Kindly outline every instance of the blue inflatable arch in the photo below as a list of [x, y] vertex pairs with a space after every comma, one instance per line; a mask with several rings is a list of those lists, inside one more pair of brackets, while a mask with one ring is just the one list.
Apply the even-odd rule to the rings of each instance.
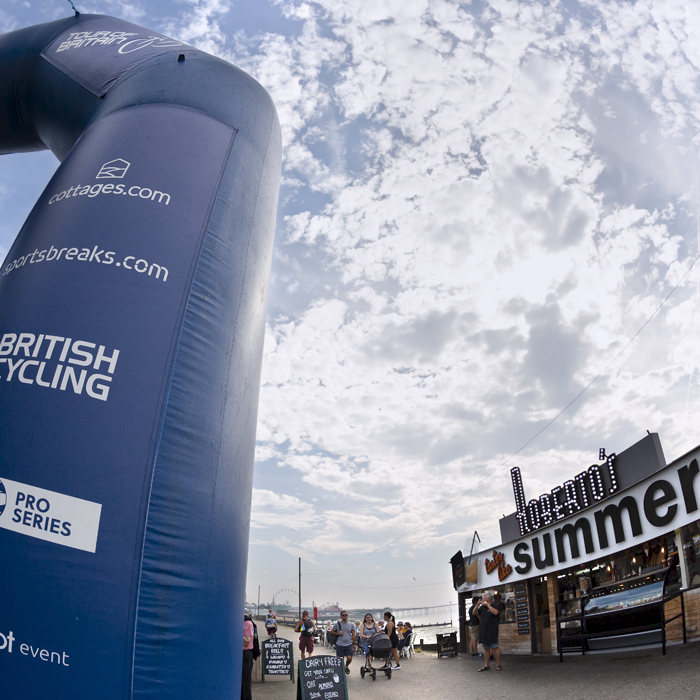
[[0, 601], [0, 686], [18, 697], [66, 699], [179, 698], [235, 699], [240, 691], [243, 610], [256, 420], [267, 292], [280, 169], [280, 130], [274, 106], [266, 92], [246, 74], [227, 63], [167, 37], [112, 17], [83, 15], [0, 35], [0, 153], [50, 149], [62, 162], [27, 219], [0, 270]]

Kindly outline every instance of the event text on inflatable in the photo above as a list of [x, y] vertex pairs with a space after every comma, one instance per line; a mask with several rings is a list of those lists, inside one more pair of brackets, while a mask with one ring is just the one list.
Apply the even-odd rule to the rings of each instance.
[[70, 666], [68, 659], [71, 657], [65, 652], [59, 652], [51, 651], [25, 643], [15, 644], [16, 640], [12, 630], [5, 634], [0, 633], [0, 652], [12, 654], [16, 654], [18, 649], [21, 654], [39, 660], [62, 666]]

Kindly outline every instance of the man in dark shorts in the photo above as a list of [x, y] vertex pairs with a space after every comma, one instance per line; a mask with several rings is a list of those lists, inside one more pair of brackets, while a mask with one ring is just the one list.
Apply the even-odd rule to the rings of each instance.
[[480, 623], [480, 630], [479, 632], [481, 643], [484, 649], [484, 666], [478, 670], [481, 672], [490, 670], [489, 663], [492, 650], [496, 661], [496, 670], [501, 671], [500, 658], [500, 649], [498, 644], [499, 628], [499, 615], [500, 611], [494, 604], [492, 594], [488, 593], [484, 593], [478, 605], [478, 612]]
[[350, 666], [357, 644], [357, 640], [354, 623], [348, 621], [348, 615], [347, 611], [341, 611], [341, 619], [335, 623], [329, 634], [336, 636], [336, 657], [345, 658], [345, 668], [346, 674], [350, 675]]
[[484, 656], [478, 652], [479, 634], [479, 625], [480, 627], [479, 617], [477, 611], [479, 599], [476, 595], [472, 599], [472, 605], [469, 610], [469, 618], [468, 623], [469, 627], [471, 655], [472, 658], [479, 658]]
[[309, 657], [313, 656], [314, 646], [314, 640], [315, 626], [314, 621], [309, 618], [308, 610], [302, 611], [302, 619], [299, 620], [295, 628], [295, 632], [300, 632], [299, 644], [299, 648], [301, 652], [301, 658], [305, 660], [307, 652]]

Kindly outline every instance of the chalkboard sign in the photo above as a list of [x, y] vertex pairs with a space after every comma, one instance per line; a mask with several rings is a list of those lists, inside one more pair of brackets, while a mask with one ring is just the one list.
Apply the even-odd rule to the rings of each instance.
[[442, 634], [437, 634], [438, 658], [445, 656], [454, 656], [458, 655], [457, 642], [457, 632]]
[[265, 681], [265, 675], [276, 676], [291, 676], [290, 680], [294, 682], [293, 647], [293, 642], [282, 638], [263, 639], [261, 652], [262, 660], [262, 680]]
[[328, 656], [316, 656], [298, 661], [297, 700], [347, 700], [348, 698], [344, 658]]

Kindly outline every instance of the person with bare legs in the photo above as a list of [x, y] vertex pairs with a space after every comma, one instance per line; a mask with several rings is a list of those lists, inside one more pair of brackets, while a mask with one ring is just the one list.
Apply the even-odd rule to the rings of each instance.
[[360, 627], [360, 642], [366, 657], [365, 668], [369, 664], [371, 667], [372, 657], [370, 651], [372, 650], [370, 645], [372, 637], [380, 631], [371, 613], [367, 613], [364, 617], [363, 621]]
[[341, 611], [341, 619], [334, 624], [330, 634], [336, 637], [335, 648], [336, 646], [336, 656], [345, 659], [345, 668], [346, 674], [350, 674], [349, 667], [352, 661], [357, 643], [357, 639], [353, 622], [348, 622], [348, 615], [347, 611]]
[[395, 617], [388, 611], [384, 613], [385, 626], [384, 631], [391, 641], [392, 645], [391, 653], [392, 653], [394, 660], [394, 664], [391, 666], [392, 670], [399, 670], [401, 669], [398, 650], [398, 644], [399, 640], [396, 626]]
[[478, 652], [479, 636], [479, 629], [480, 623], [478, 613], [477, 611], [480, 600], [478, 596], [474, 596], [472, 599], [472, 604], [469, 610], [469, 618], [468, 623], [469, 627], [471, 655], [472, 658], [479, 658], [484, 656]]
[[302, 611], [302, 619], [298, 621], [294, 632], [300, 632], [299, 647], [301, 654], [301, 658], [305, 660], [307, 652], [309, 657], [312, 657], [314, 649], [314, 641], [315, 625], [313, 620], [309, 618], [308, 610]]
[[478, 669], [479, 672], [490, 671], [490, 657], [492, 651], [496, 662], [496, 670], [501, 672], [502, 668], [500, 662], [500, 649], [498, 644], [499, 628], [499, 620], [500, 610], [495, 606], [492, 594], [486, 591], [482, 596], [478, 604], [478, 613], [480, 624], [479, 636], [484, 650], [484, 666]]

